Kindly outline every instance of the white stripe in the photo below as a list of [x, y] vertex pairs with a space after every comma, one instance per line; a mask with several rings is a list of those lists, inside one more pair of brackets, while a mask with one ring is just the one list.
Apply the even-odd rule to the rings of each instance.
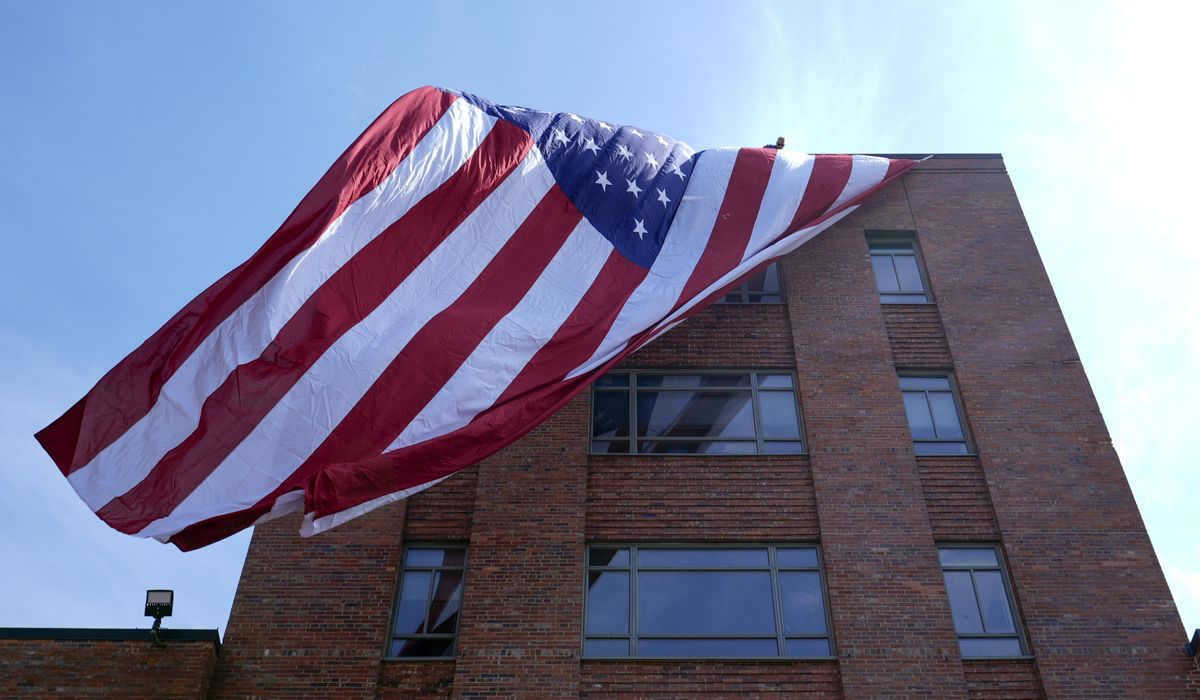
[[538, 351], [551, 339], [573, 311], [596, 278], [612, 251], [612, 246], [585, 218], [578, 225], [527, 293], [511, 312], [498, 322], [448, 381], [390, 445], [386, 451], [396, 450], [444, 435], [465, 426], [480, 413], [490, 408]]
[[479, 146], [496, 121], [462, 99], [456, 100], [413, 150], [380, 185], [353, 203], [326, 229], [316, 243], [298, 255], [206, 337], [165, 384], [150, 411], [86, 465], [67, 477], [78, 494], [95, 511], [140, 483], [163, 456], [196, 429], [204, 401], [238, 365], [257, 359], [283, 326], [322, 283], [368, 243], [457, 171]]
[[886, 175], [890, 161], [886, 158], [857, 155], [852, 158], [852, 169], [846, 185], [841, 194], [829, 208], [828, 211], [835, 211], [847, 201], [878, 185]]
[[430, 320], [453, 303], [477, 277], [555, 183], [553, 177], [537, 150], [533, 148], [516, 170], [390, 294], [384, 302], [331, 346], [234, 450], [170, 515], [146, 526], [138, 535], [151, 536], [174, 532], [191, 523], [248, 508], [267, 495], [296, 470], [328, 436], [414, 336]]
[[632, 337], [656, 323], [674, 306], [706, 246], [720, 210], [739, 149], [717, 149], [701, 152], [662, 248], [646, 277], [630, 296], [592, 357], [569, 374], [568, 379], [585, 373], [609, 360], [624, 348]]
[[773, 167], [743, 259], [752, 256], [783, 233], [794, 217], [806, 191], [815, 160], [812, 155], [781, 150], [777, 151]]
[[301, 525], [300, 536], [309, 537], [333, 528], [385, 505], [401, 500], [433, 486], [448, 478], [453, 474], [426, 483], [411, 487], [379, 497], [331, 515], [315, 518], [312, 513], [307, 513]]

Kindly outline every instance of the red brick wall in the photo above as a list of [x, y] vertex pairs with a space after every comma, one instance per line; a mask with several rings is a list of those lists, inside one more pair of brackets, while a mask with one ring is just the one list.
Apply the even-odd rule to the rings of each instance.
[[1182, 626], [1126, 480], [1011, 185], [999, 162], [934, 161], [905, 181], [967, 414], [986, 478], [1017, 595], [1046, 691], [1052, 697], [1123, 698], [1179, 698], [1188, 666], [1180, 652]]
[[326, 533], [307, 539], [298, 537], [299, 516], [287, 517], [256, 527], [240, 579], [210, 695], [215, 698], [267, 697], [274, 698], [307, 697], [374, 698], [385, 645], [395, 590], [405, 503], [383, 507]]
[[869, 206], [813, 240], [786, 261], [790, 318], [796, 343], [796, 367], [810, 440], [813, 477], [842, 682], [846, 697], [913, 697], [966, 698], [966, 686], [918, 474], [881, 307], [869, 262], [864, 228], [898, 229], [911, 227], [902, 187], [892, 186]]
[[169, 698], [204, 698], [207, 691], [209, 678], [216, 658], [216, 646], [210, 641], [171, 641], [161, 648], [156, 648], [148, 641], [42, 640], [0, 639], [0, 697], [59, 698], [88, 697], [119, 697], [131, 700]]
[[774, 697], [812, 699], [842, 699], [837, 663], [833, 661], [800, 663], [725, 661], [712, 662], [696, 661], [665, 662], [661, 661], [585, 661], [582, 665], [580, 697], [600, 697], [614, 695], [629, 697], [677, 697], [702, 694], [718, 697]]

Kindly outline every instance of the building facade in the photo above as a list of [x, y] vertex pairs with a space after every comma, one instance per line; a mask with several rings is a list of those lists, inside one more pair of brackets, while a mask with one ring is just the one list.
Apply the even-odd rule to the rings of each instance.
[[538, 428], [500, 453], [428, 490], [307, 540], [291, 518], [256, 527], [219, 655], [205, 691], [211, 697], [679, 696], [694, 693], [826, 698], [1183, 698], [1200, 696], [1200, 666], [1187, 652], [1180, 619], [1001, 159], [997, 155], [929, 159], [846, 219], [700, 314], [633, 355]]

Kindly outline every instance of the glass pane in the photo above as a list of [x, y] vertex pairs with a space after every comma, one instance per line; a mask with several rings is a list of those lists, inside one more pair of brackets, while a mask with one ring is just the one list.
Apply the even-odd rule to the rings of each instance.
[[822, 634], [827, 632], [824, 603], [818, 572], [779, 572], [780, 593], [783, 606], [784, 632], [788, 634]]
[[395, 629], [395, 634], [407, 634], [424, 632], [423, 626], [428, 608], [430, 582], [433, 574], [427, 571], [410, 571], [403, 574], [400, 596], [397, 606]]
[[609, 372], [594, 381], [594, 387], [629, 387], [630, 376], [628, 372]]
[[773, 438], [800, 438], [799, 422], [794, 394], [790, 392], [777, 392], [759, 392], [760, 412], [764, 437]]
[[774, 303], [781, 303], [782, 298], [779, 294], [757, 293], [752, 293], [748, 295], [748, 303], [761, 303], [765, 304]]
[[803, 444], [800, 442], [765, 442], [763, 446], [763, 452], [767, 454], [804, 454]]
[[442, 638], [440, 639], [423, 639], [393, 640], [391, 647], [391, 656], [406, 657], [435, 657], [454, 656], [454, 638]]
[[461, 566], [464, 558], [464, 549], [450, 550], [438, 548], [411, 548], [406, 551], [405, 565], [409, 567]]
[[935, 442], [919, 442], [914, 444], [914, 450], [915, 454], [928, 456], [963, 455], [969, 454], [969, 450], [965, 442], [933, 443]]
[[960, 638], [959, 641], [962, 657], [1016, 657], [1022, 655], [1021, 645], [1017, 638]]
[[462, 573], [455, 571], [446, 571], [437, 573], [434, 582], [433, 600], [430, 607], [429, 620], [429, 632], [447, 634], [455, 632], [461, 603], [462, 591]]
[[588, 577], [587, 614], [587, 624], [586, 633], [591, 634], [627, 634], [629, 630], [629, 573], [624, 571], [592, 571]]
[[623, 437], [629, 435], [629, 393], [624, 391], [593, 392], [592, 425], [592, 433], [594, 438], [606, 438]]
[[638, 576], [638, 633], [652, 635], [696, 635], [775, 634], [775, 624], [770, 575], [768, 571], [686, 571], [639, 571]]
[[947, 392], [929, 392], [928, 396], [938, 439], [959, 439], [963, 437], [963, 433], [953, 395]]
[[638, 441], [638, 452], [645, 454], [754, 454], [758, 451], [756, 443], [751, 441], [743, 442], [714, 442], [710, 441], [702, 442], [672, 442]]
[[668, 549], [644, 548], [638, 550], [638, 567], [710, 568], [739, 568], [760, 567], [765, 569], [769, 567], [768, 550], [764, 548], [708, 549]]
[[906, 376], [899, 377], [900, 387], [903, 389], [917, 389], [950, 390], [950, 380], [946, 377]]
[[900, 290], [904, 292], [924, 292], [924, 287], [918, 267], [916, 257], [912, 255], [898, 255], [893, 257], [893, 261], [899, 281]]
[[792, 375], [787, 374], [757, 374], [758, 387], [763, 388], [782, 388], [791, 389], [793, 385]]
[[639, 391], [637, 398], [638, 435], [652, 437], [755, 437], [750, 392], [695, 392], [689, 391], [667, 392]]
[[662, 388], [693, 389], [709, 387], [733, 388], [750, 386], [750, 374], [744, 374], [639, 374], [637, 380], [639, 388]]
[[629, 655], [629, 643], [627, 639], [589, 639], [585, 641], [584, 652], [585, 656], [594, 657], [623, 657]]
[[589, 551], [589, 566], [616, 566], [627, 567], [629, 564], [629, 550], [624, 548], [591, 548]]
[[746, 279], [743, 284], [749, 292], [756, 292], [771, 291], [764, 289], [767, 275], [765, 270], [764, 270]]
[[776, 558], [777, 566], [781, 568], [818, 568], [818, 559], [816, 550], [812, 548], [778, 548], [776, 551]]
[[722, 658], [731, 657], [778, 657], [778, 645], [776, 639], [651, 639], [641, 638], [638, 642], [638, 656], [653, 657]]
[[983, 613], [985, 630], [989, 633], [1011, 633], [1016, 631], [1012, 614], [1000, 572], [996, 571], [980, 571], [975, 573], [975, 583], [981, 609]]
[[956, 631], [961, 634], [966, 633], [980, 633], [984, 631], [980, 618], [970, 574], [965, 571], [945, 571], [944, 573], [950, 605]]
[[933, 426], [932, 418], [924, 392], [914, 392], [904, 391], [903, 398], [905, 410], [913, 439], [931, 439], [936, 437]]
[[890, 255], [879, 255], [871, 254], [871, 260], [877, 284], [878, 291], [882, 293], [893, 292], [899, 292], [900, 290], [894, 267]]
[[969, 548], [947, 547], [939, 550], [940, 563], [944, 566], [969, 566], [976, 567], [999, 566], [996, 551], [992, 548]]
[[824, 657], [832, 655], [828, 639], [789, 639], [785, 641], [787, 646], [786, 655], [790, 657]]
[[626, 439], [616, 441], [594, 441], [591, 445], [591, 452], [594, 454], [622, 454], [629, 453], [630, 449], [630, 442]]

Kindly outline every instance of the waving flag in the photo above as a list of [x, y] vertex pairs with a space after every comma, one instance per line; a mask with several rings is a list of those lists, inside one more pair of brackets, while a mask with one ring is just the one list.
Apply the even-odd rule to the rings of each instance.
[[196, 548], [283, 513], [304, 511], [303, 535], [317, 532], [421, 490], [501, 449], [534, 427], [618, 360], [719, 298], [728, 289], [842, 218], [914, 163], [867, 156], [814, 156], [771, 149], [718, 149], [699, 152], [660, 133], [566, 114], [502, 106], [477, 97], [426, 87], [399, 98], [359, 137], [259, 251], [188, 304], [37, 438], [80, 496], [107, 524], [122, 532]]

